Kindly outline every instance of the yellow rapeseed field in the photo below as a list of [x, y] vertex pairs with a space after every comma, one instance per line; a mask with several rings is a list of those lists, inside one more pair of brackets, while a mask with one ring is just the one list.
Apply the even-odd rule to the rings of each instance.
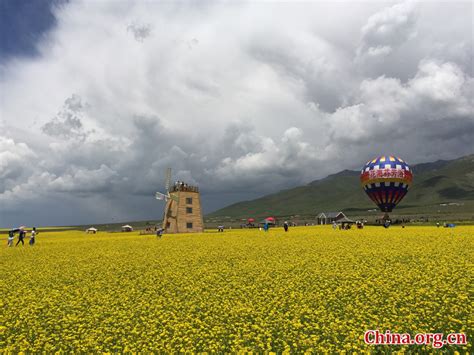
[[141, 236], [136, 233], [101, 233], [90, 235], [77, 231], [39, 233], [36, 246], [6, 248], [6, 235], [1, 236], [0, 349], [7, 352], [72, 351], [78, 352], [183, 351], [325, 352], [379, 350], [432, 351], [431, 346], [370, 346], [363, 342], [364, 333], [368, 328], [415, 334], [420, 332], [441, 333], [461, 332], [468, 334], [468, 344], [443, 348], [450, 352], [472, 353], [473, 318], [472, 299], [468, 298], [472, 285], [474, 227], [439, 228], [433, 227], [367, 227], [363, 230], [335, 231], [328, 227], [292, 227], [288, 233], [278, 228], [266, 232], [255, 230], [237, 230], [189, 235]]

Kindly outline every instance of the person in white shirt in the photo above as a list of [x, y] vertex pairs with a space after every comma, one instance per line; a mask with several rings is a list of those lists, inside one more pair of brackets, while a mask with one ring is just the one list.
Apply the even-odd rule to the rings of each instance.
[[29, 244], [31, 246], [35, 244], [35, 239], [37, 234], [36, 230], [36, 226], [35, 228], [34, 226], [31, 232]]

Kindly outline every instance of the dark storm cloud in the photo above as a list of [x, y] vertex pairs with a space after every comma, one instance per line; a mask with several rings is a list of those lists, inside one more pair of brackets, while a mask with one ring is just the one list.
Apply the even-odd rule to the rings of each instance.
[[73, 95], [66, 100], [62, 109], [53, 119], [42, 126], [41, 128], [44, 133], [50, 136], [57, 136], [66, 138], [77, 137], [84, 137], [85, 134], [81, 120], [81, 116], [84, 105], [82, 102], [80, 97], [76, 95]]
[[[174, 179], [201, 186], [205, 212], [236, 201], [305, 183], [346, 168], [357, 168], [371, 157], [385, 153], [396, 154], [413, 163], [441, 158], [448, 159], [471, 153], [474, 139], [471, 17], [468, 3], [442, 4], [446, 19], [434, 4], [413, 2], [352, 4], [278, 4], [268, 11], [270, 4], [242, 4], [227, 6], [220, 3], [208, 3], [204, 6], [167, 3], [102, 2], [89, 3], [78, 1], [56, 10], [58, 25], [45, 41], [38, 43], [44, 56], [28, 61], [13, 61], [1, 70], [2, 114], [0, 121], [0, 212], [3, 224], [31, 223], [23, 219], [30, 215], [35, 223], [62, 224], [72, 221], [129, 220], [160, 216], [161, 205], [153, 199], [154, 192], [163, 189], [165, 168], [172, 167]], [[51, 209], [51, 218], [40, 212], [42, 207]]]
[[127, 27], [127, 31], [131, 32], [136, 40], [139, 42], [143, 42], [145, 39], [151, 35], [151, 25], [149, 24], [145, 24], [133, 23], [128, 26]]

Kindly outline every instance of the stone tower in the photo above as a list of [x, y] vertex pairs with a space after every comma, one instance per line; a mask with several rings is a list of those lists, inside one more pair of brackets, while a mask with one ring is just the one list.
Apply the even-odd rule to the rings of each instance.
[[199, 190], [197, 186], [190, 186], [182, 182], [177, 182], [169, 191], [169, 197], [166, 203], [162, 229], [163, 228], [166, 233], [176, 233], [203, 232], [204, 229]]

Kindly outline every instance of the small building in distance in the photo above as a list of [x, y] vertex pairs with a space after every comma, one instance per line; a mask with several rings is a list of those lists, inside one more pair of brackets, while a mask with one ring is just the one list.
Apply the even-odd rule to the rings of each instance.
[[347, 218], [344, 213], [340, 211], [341, 212], [324, 212], [320, 213], [317, 217], [317, 224], [321, 225], [328, 224], [332, 224], [333, 222], [337, 222], [342, 219], [347, 219]]
[[342, 229], [350, 229], [351, 225], [356, 223], [355, 221], [351, 220], [345, 216], [344, 217], [338, 220], [337, 223], [340, 227]]
[[133, 227], [129, 225], [125, 225], [121, 227], [122, 232], [131, 232], [133, 231]]

